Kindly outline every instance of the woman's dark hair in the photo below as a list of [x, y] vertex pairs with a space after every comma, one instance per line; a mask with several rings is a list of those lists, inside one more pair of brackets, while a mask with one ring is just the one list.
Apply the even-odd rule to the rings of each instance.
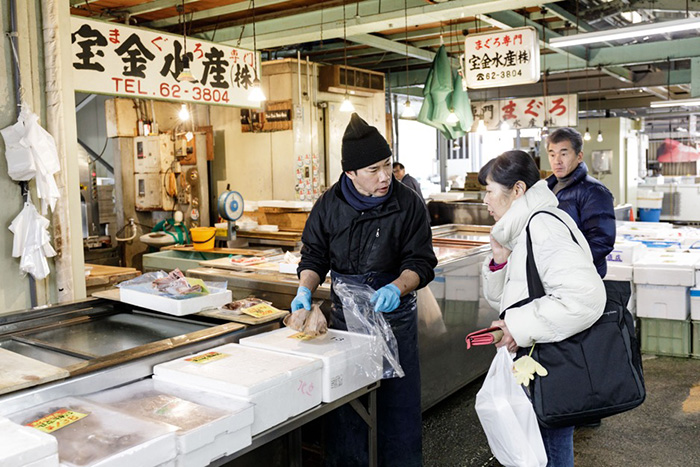
[[478, 176], [478, 180], [480, 184], [485, 186], [488, 178], [510, 189], [519, 181], [523, 181], [528, 189], [538, 181], [540, 180], [540, 172], [531, 156], [526, 152], [519, 150], [504, 151], [504, 153], [486, 163], [480, 170]]

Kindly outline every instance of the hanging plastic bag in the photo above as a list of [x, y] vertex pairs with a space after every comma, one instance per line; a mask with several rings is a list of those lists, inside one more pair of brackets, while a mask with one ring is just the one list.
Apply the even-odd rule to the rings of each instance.
[[46, 258], [57, 255], [50, 243], [50, 236], [48, 232], [49, 221], [38, 213], [32, 203], [28, 201], [21, 212], [12, 222], [8, 229], [14, 234], [12, 257], [21, 257], [20, 264], [20, 272], [24, 274], [28, 273], [38, 280], [43, 279], [49, 275], [50, 269]]
[[477, 394], [475, 408], [492, 452], [498, 461], [505, 467], [544, 467], [547, 463], [547, 457], [534, 410], [522, 387], [517, 384], [513, 371], [513, 360], [506, 347], [501, 347], [494, 358], [481, 388]]
[[0, 131], [5, 143], [6, 149], [5, 154], [8, 170], [8, 174], [14, 181], [27, 181], [33, 179], [36, 173], [36, 167], [32, 153], [29, 145], [25, 138], [25, 126], [23, 121], [17, 121], [16, 123], [1, 130]]
[[334, 291], [342, 303], [344, 316], [348, 331], [372, 336], [370, 352], [373, 357], [377, 357], [376, 361], [383, 361], [382, 379], [401, 377], [405, 374], [399, 362], [398, 346], [392, 330], [382, 314], [374, 311], [374, 306], [370, 301], [375, 291], [371, 286], [348, 284], [339, 279], [333, 285]]

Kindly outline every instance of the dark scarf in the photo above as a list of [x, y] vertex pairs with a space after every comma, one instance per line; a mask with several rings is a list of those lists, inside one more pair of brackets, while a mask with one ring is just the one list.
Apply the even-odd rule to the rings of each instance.
[[393, 179], [391, 183], [387, 194], [381, 197], [364, 196], [358, 192], [350, 178], [344, 173], [343, 173], [340, 180], [342, 193], [348, 203], [357, 211], [365, 211], [376, 207], [388, 200], [392, 193], [393, 189]]

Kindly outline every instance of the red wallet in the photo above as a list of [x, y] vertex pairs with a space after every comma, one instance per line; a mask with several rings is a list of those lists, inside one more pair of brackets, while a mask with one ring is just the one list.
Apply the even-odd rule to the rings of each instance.
[[465, 339], [468, 350], [472, 346], [493, 344], [499, 342], [503, 336], [503, 332], [501, 328], [497, 327], [492, 327], [473, 332], [467, 335]]

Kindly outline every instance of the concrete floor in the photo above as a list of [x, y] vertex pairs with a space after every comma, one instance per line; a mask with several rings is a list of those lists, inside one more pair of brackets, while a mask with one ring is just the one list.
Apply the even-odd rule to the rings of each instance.
[[[644, 366], [647, 396], [644, 404], [636, 409], [603, 420], [599, 428], [577, 428], [574, 435], [575, 461], [577, 467], [602, 467], [633, 466], [637, 467], [682, 466], [700, 466], [700, 360], [679, 358], [644, 356]], [[423, 446], [425, 467], [467, 466], [480, 467], [500, 466], [491, 453], [474, 409], [475, 396], [484, 378], [481, 378], [424, 413]]]

